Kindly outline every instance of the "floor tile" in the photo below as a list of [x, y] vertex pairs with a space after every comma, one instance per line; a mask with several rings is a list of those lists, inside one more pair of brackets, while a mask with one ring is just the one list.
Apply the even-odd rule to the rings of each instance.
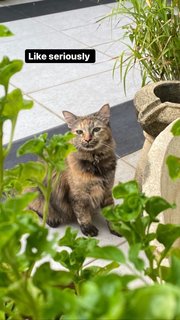
[[139, 150], [126, 156], [120, 159], [123, 160], [128, 164], [129, 164], [135, 168], [137, 167], [137, 164], [140, 158], [141, 154], [141, 150]]
[[122, 31], [118, 29], [112, 29], [109, 25], [101, 23], [102, 24], [95, 23], [94, 24], [81, 27], [78, 27], [74, 29], [70, 29], [65, 31], [63, 31], [63, 33], [85, 44], [85, 45], [92, 46], [104, 43], [110, 42], [116, 40], [120, 38], [122, 34]]
[[[127, 51], [127, 45], [126, 47], [125, 41], [122, 40], [124, 39], [119, 39], [117, 40], [103, 44], [95, 46], [94, 45], [94, 49], [105, 54], [110, 57], [114, 59], [118, 58], [122, 52], [123, 51]], [[126, 42], [127, 43], [127, 40]]]
[[13, 46], [15, 41], [17, 45], [19, 41], [21, 44], [22, 39], [24, 38], [29, 42], [30, 48], [31, 46], [31, 41], [33, 45], [33, 39], [38, 37], [41, 34], [46, 34], [48, 38], [48, 33], [53, 31], [52, 30], [51, 28], [45, 25], [40, 23], [33, 18], [26, 18], [28, 19], [23, 19], [15, 21], [7, 22], [4, 23], [11, 31], [14, 35], [10, 37], [8, 37], [0, 38], [0, 43], [4, 43], [4, 46], [6, 46], [6, 43], [13, 42]]
[[85, 8], [58, 13], [51, 14], [43, 16], [37, 17], [36, 20], [54, 28], [57, 30], [64, 30], [73, 28], [86, 25], [91, 24], [102, 18], [104, 16], [111, 11], [106, 6], [102, 5], [99, 6], [86, 8]]
[[133, 180], [134, 178], [135, 173], [135, 169], [130, 165], [124, 162], [123, 160], [119, 159], [117, 163], [116, 173], [115, 178], [115, 184], [118, 184], [120, 182], [126, 182], [130, 180]]
[[[58, 126], [60, 123], [59, 119], [55, 115], [48, 111], [37, 103], [35, 103], [33, 108], [29, 110], [24, 110], [20, 112], [18, 119], [14, 137], [14, 140], [20, 139], [28, 136], [42, 131], [55, 126]], [[7, 143], [9, 138], [10, 130], [10, 122], [6, 121], [8, 122], [5, 122], [4, 131], [4, 136], [3, 143]], [[24, 97], [25, 99], [28, 97]]]
[[112, 70], [91, 76], [64, 84], [51, 88], [34, 93], [30, 94], [30, 96], [47, 107], [48, 108], [59, 115], [61, 115], [62, 110], [68, 110], [75, 113], [84, 115], [96, 111], [104, 104], [108, 102], [112, 106], [116, 105], [130, 99], [134, 94], [133, 87], [129, 91], [127, 96], [125, 96], [122, 86], [122, 83], [120, 84], [113, 79], [112, 74]]

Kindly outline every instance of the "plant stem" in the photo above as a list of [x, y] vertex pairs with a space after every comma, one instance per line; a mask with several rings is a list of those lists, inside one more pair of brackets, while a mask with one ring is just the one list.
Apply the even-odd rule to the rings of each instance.
[[4, 162], [3, 147], [3, 124], [4, 123], [0, 122], [0, 199], [1, 199], [3, 191], [3, 178]]
[[14, 120], [13, 118], [11, 132], [9, 142], [7, 147], [4, 151], [4, 158], [7, 157], [7, 156], [9, 153], [11, 149], [14, 135], [15, 128], [17, 120], [17, 118], [15, 118]]
[[51, 165], [48, 166], [47, 179], [47, 183], [46, 194], [44, 195], [45, 197], [45, 201], [43, 211], [43, 225], [45, 228], [45, 226], [47, 219], [48, 214], [49, 204], [51, 193], [51, 189], [52, 175], [53, 169]]

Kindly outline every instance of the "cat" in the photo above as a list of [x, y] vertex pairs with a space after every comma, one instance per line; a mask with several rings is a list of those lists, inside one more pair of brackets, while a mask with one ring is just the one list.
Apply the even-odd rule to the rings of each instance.
[[[77, 116], [68, 111], [62, 111], [65, 121], [73, 134], [75, 135], [72, 141], [78, 152], [73, 152], [69, 154], [66, 160], [66, 168], [61, 174], [57, 181], [57, 174], [54, 174], [52, 185], [52, 190], [49, 207], [49, 211], [47, 220], [47, 224], [52, 227], [56, 227], [62, 224], [76, 220], [78, 223], [83, 234], [87, 236], [98, 236], [98, 229], [93, 225], [92, 221], [93, 215], [98, 213], [102, 207], [114, 204], [112, 193], [112, 189], [114, 182], [116, 163], [115, 144], [109, 122], [110, 120], [110, 108], [107, 103], [97, 112], [84, 116]], [[39, 197], [31, 204], [30, 208], [35, 211], [42, 217], [43, 207], [44, 202], [43, 195], [40, 193]]]

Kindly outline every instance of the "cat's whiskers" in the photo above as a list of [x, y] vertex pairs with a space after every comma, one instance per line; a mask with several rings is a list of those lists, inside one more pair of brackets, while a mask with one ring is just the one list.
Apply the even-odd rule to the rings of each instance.
[[[103, 145], [110, 149], [110, 150], [114, 151], [114, 148], [102, 142], [101, 141], [101, 145]], [[120, 159], [121, 158], [116, 152], [115, 154], [118, 159]]]

